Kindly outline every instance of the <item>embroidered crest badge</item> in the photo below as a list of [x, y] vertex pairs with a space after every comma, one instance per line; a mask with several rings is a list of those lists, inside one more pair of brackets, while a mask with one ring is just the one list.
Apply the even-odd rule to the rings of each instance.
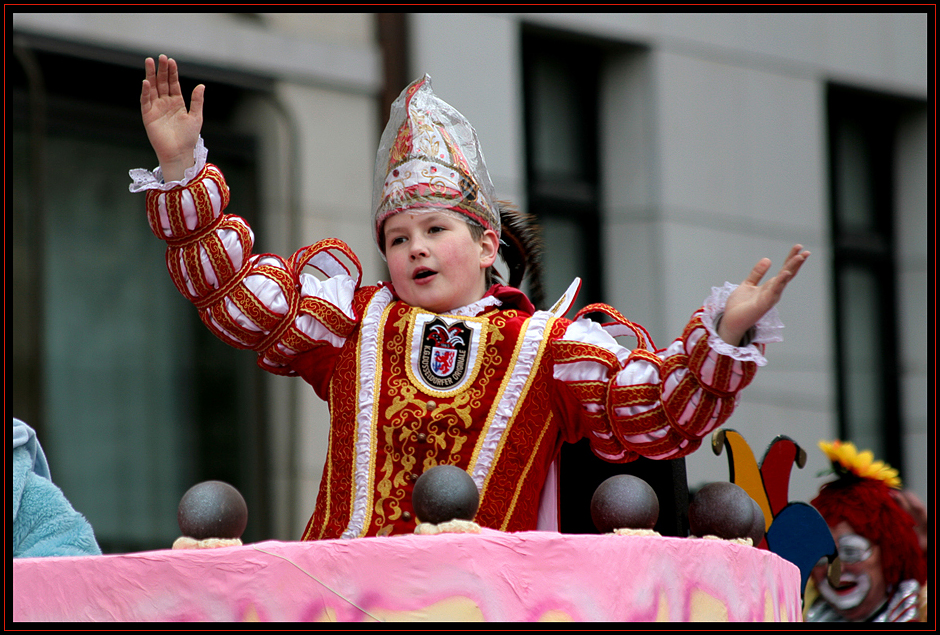
[[464, 322], [459, 321], [449, 325], [439, 318], [436, 318], [425, 324], [422, 334], [420, 354], [418, 369], [424, 382], [438, 390], [446, 391], [459, 384], [467, 372], [468, 358], [472, 334], [471, 330]]

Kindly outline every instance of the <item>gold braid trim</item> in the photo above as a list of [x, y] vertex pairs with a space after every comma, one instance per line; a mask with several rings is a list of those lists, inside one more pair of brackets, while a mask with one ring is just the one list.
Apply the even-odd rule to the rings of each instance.
[[[732, 358], [722, 355], [716, 355], [715, 364], [711, 386], [701, 382], [702, 389], [718, 397], [725, 398], [730, 398], [750, 383], [756, 374], [757, 366], [755, 362], [737, 362]], [[709, 360], [712, 350], [708, 343], [708, 335], [703, 335], [696, 343], [689, 354], [687, 366], [694, 375], [700, 379], [703, 375], [703, 367]], [[700, 316], [696, 316], [686, 327], [683, 334], [683, 340], [688, 341], [693, 331], [700, 328], [705, 329]], [[740, 364], [742, 376], [739, 386], [734, 389], [730, 388], [734, 377], [734, 368], [736, 363]]]
[[207, 236], [201, 245], [207, 259], [218, 281], [226, 281], [231, 279], [235, 275], [236, 271], [232, 261], [224, 247], [221, 237], [216, 232]]
[[623, 436], [631, 436], [641, 434], [648, 434], [659, 430], [668, 426], [668, 420], [664, 415], [662, 407], [659, 404], [647, 411], [627, 418], [614, 417], [613, 424], [618, 435]]
[[[271, 330], [269, 334], [258, 346], [256, 350], [260, 352], [277, 353], [275, 345], [281, 338], [289, 328], [293, 326], [297, 315], [300, 303], [299, 293], [296, 292], [292, 293], [285, 293], [289, 303], [288, 309], [283, 316], [281, 316], [276, 326]], [[292, 281], [288, 278], [288, 284]], [[274, 349], [270, 351], [267, 349]]]
[[189, 273], [189, 281], [194, 288], [196, 297], [204, 297], [210, 294], [215, 290], [209, 283], [206, 278], [205, 273], [202, 266], [198, 243], [180, 250], [175, 250], [183, 261], [181, 266]]
[[[661, 386], [645, 384], [621, 386], [612, 381], [609, 387], [607, 397], [607, 407], [615, 433], [620, 437], [653, 432], [669, 425], [669, 421], [665, 418], [660, 401], [662, 393]], [[650, 351], [638, 348], [632, 351], [626, 363], [628, 364], [635, 360], [643, 360], [655, 366], [662, 379], [667, 375], [663, 360]], [[642, 414], [623, 417], [616, 415], [616, 408], [650, 406], [649, 410]]]
[[605, 399], [607, 388], [607, 382], [590, 380], [583, 380], [585, 381], [564, 382], [575, 394], [581, 403], [587, 402], [596, 403], [603, 406]]
[[204, 309], [222, 302], [224, 298], [243, 282], [244, 278], [251, 272], [255, 259], [253, 258], [248, 260], [243, 264], [242, 268], [217, 289], [214, 289], [210, 294], [198, 299], [189, 298], [198, 309]]
[[167, 211], [167, 215], [173, 236], [179, 236], [184, 235], [187, 231], [185, 224], [182, 201], [182, 189], [164, 193], [164, 201]]
[[594, 303], [584, 307], [578, 311], [574, 318], [576, 320], [590, 313], [600, 313], [605, 314], [613, 318], [615, 323], [625, 326], [632, 330], [636, 337], [638, 342], [637, 349], [655, 350], [655, 346], [651, 337], [644, 327], [631, 321], [626, 318], [616, 309], [608, 305], [601, 303]]
[[163, 228], [160, 222], [159, 207], [160, 198], [162, 193], [155, 190], [148, 190], [145, 196], [145, 207], [148, 219], [148, 223], [153, 234], [158, 238], [165, 241], [167, 237], [163, 231]]
[[[262, 332], [254, 336], [256, 343], [251, 348], [258, 348], [277, 323], [278, 315], [274, 313], [250, 291], [246, 288], [244, 284], [240, 284], [228, 294], [227, 299]], [[259, 267], [250, 272], [250, 276], [256, 276], [264, 273]]]
[[[172, 246], [181, 246], [197, 242], [212, 231], [219, 224], [222, 213], [216, 214], [211, 203], [211, 198], [204, 180], [198, 180], [187, 188], [191, 195], [196, 213], [196, 227], [192, 230], [185, 230], [181, 232], [174, 232], [174, 237], [165, 240]], [[182, 192], [187, 190], [180, 190], [178, 195], [174, 190], [174, 199], [180, 202], [182, 208]]]
[[[207, 235], [202, 243], [194, 243], [179, 247], [169, 247], [166, 254], [168, 270], [175, 285], [181, 294], [201, 310], [220, 301], [235, 287], [239, 284], [250, 269], [255, 259], [250, 257], [252, 246], [252, 237], [249, 229], [235, 217], [226, 215], [216, 229], [233, 231], [237, 234], [243, 256], [243, 262], [239, 271], [234, 271], [233, 263], [222, 245], [222, 241], [218, 234]], [[220, 284], [218, 288], [212, 287], [205, 278], [200, 252], [201, 248], [205, 249], [209, 262]], [[185, 281], [184, 268], [196, 293], [190, 292]]]
[[[289, 258], [288, 263], [289, 269], [294, 272], [298, 279], [303, 267], [307, 266], [314, 257], [324, 252], [338, 251], [348, 258], [356, 271], [356, 288], [358, 289], [361, 283], [362, 269], [359, 259], [347, 244], [339, 239], [331, 238], [321, 240], [313, 244], [298, 250]], [[352, 274], [348, 267], [344, 266], [348, 274]], [[316, 269], [315, 265], [310, 265]]]
[[661, 362], [660, 378], [661, 382], [665, 382], [668, 377], [675, 372], [688, 367], [689, 361], [688, 355], [680, 354], [671, 356]]
[[[218, 273], [224, 269], [212, 262], [220, 285], [217, 289], [210, 288], [210, 292], [202, 297], [194, 298], [185, 293], [198, 309], [203, 309], [220, 302], [236, 287], [243, 281], [257, 261], [260, 256], [250, 256], [253, 245], [250, 230], [242, 223], [235, 221], [234, 217], [225, 215], [223, 225], [219, 228], [234, 231], [238, 236], [242, 251], [243, 262], [241, 267], [237, 272], [233, 272], [227, 279]], [[223, 258], [230, 263], [227, 254], [223, 254], [218, 257]], [[230, 271], [234, 268], [229, 264], [224, 268]], [[191, 268], [189, 272], [191, 277], [195, 274]], [[216, 238], [220, 247], [221, 249], [221, 239]], [[201, 265], [198, 270], [201, 276]]]
[[179, 261], [179, 253], [175, 250], [168, 249], [165, 253], [166, 263], [168, 272], [174, 285], [183, 296], [190, 300], [194, 297], [189, 293], [182, 271]]
[[205, 172], [204, 173], [206, 178], [215, 182], [222, 198], [220, 206], [220, 211], [225, 209], [228, 205], [230, 201], [230, 190], [220, 170], [215, 165], [207, 163]]
[[[690, 440], [683, 437], [676, 428], [670, 428], [666, 435], [656, 443], [653, 443], [636, 448], [636, 451], [643, 456], [650, 457], [661, 456], [670, 452], [674, 452], [669, 458], [671, 459], [684, 457], [698, 449], [701, 444], [701, 439], [694, 439]], [[683, 440], [689, 441], [685, 448], [679, 449]]]
[[355, 326], [356, 320], [348, 316], [339, 309], [327, 301], [320, 298], [303, 298], [301, 305], [301, 312], [308, 314], [315, 317], [317, 321], [334, 334], [341, 337], [347, 336]]
[[627, 360], [626, 365], [635, 360], [643, 359], [656, 367], [659, 372], [662, 370], [663, 360], [653, 352], [642, 348], [636, 348], [630, 352]]
[[591, 361], [599, 363], [610, 369], [619, 368], [619, 363], [616, 354], [597, 346], [573, 341], [559, 340], [553, 344], [553, 360], [555, 364], [574, 362]]
[[246, 329], [232, 319], [221, 302], [199, 311], [202, 321], [220, 339], [233, 347], [241, 349], [252, 349], [260, 334]]
[[622, 386], [614, 384], [609, 390], [610, 400], [609, 407], [615, 407], [645, 405], [650, 405], [657, 402], [661, 394], [661, 389], [657, 386], [647, 384], [631, 385]]
[[509, 510], [506, 514], [500, 530], [506, 531], [514, 514], [518, 508], [519, 498], [528, 481], [528, 477], [534, 462], [540, 455], [539, 450], [545, 440], [546, 433], [553, 428], [552, 423], [553, 412], [549, 411], [547, 419], [545, 423], [539, 431], [538, 437], [528, 457], [525, 467], [517, 477], [517, 486], [513, 491], [509, 506]]
[[219, 229], [227, 215], [220, 215], [212, 220], [206, 225], [199, 227], [191, 233], [178, 238], [163, 238], [170, 248], [180, 248], [195, 244], [201, 241], [207, 236]]
[[[259, 312], [262, 308], [276, 324], [266, 321], [262, 328], [271, 327], [267, 336], [253, 348], [259, 352], [258, 364], [261, 368], [277, 374], [292, 375], [294, 371], [271, 365], [275, 363], [287, 365], [296, 354], [306, 352], [324, 343], [312, 339], [296, 327], [297, 316], [303, 313], [313, 316], [319, 323], [338, 336], [347, 337], [355, 327], [356, 320], [345, 315], [341, 310], [321, 298], [300, 298], [300, 274], [304, 266], [308, 265], [312, 259], [323, 252], [338, 251], [347, 257], [356, 271], [356, 287], [361, 283], [361, 265], [352, 250], [343, 242], [337, 239], [325, 239], [296, 251], [286, 262], [286, 271], [270, 266], [259, 267], [256, 273], [262, 273], [276, 282], [289, 302], [289, 309], [281, 316], [272, 313], [259, 302]], [[348, 267], [331, 254], [337, 265], [341, 265], [349, 275], [353, 273]], [[278, 350], [278, 344], [291, 349], [295, 353], [289, 355]], [[324, 273], [316, 265], [310, 265]]]
[[[195, 240], [207, 233], [206, 229], [227, 206], [230, 200], [230, 192], [218, 168], [211, 164], [207, 164], [190, 185], [172, 189], [168, 191], [148, 190], [146, 194], [146, 209], [151, 230], [160, 239], [180, 246], [192, 242], [191, 237]], [[186, 226], [183, 211], [183, 195], [187, 190], [192, 197], [197, 219], [197, 227], [190, 231]], [[212, 207], [211, 196], [205, 183], [206, 179], [213, 181], [216, 185], [221, 197], [218, 213]], [[171, 236], [167, 237], [164, 230], [168, 228], [162, 224], [159, 213], [161, 200], [166, 206], [168, 222]]]

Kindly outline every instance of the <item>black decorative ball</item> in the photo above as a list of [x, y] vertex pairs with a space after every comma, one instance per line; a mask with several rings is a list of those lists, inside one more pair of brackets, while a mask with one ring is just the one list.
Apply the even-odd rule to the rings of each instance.
[[598, 486], [591, 500], [591, 517], [598, 530], [603, 533], [609, 533], [616, 529], [652, 529], [658, 520], [659, 510], [659, 503], [657, 495], [650, 485], [640, 478], [630, 475], [617, 475], [607, 479]]
[[412, 495], [412, 505], [417, 518], [422, 522], [437, 524], [457, 519], [472, 521], [479, 507], [479, 493], [473, 480], [467, 472], [457, 467], [449, 465], [440, 465], [430, 469], [420, 476], [415, 483]]
[[752, 539], [753, 546], [758, 547], [763, 539], [765, 534], [765, 519], [763, 511], [759, 504], [752, 498], [751, 499], [754, 517], [750, 530], [746, 536]]
[[749, 536], [754, 524], [755, 506], [750, 496], [738, 485], [728, 482], [714, 482], [703, 486], [693, 497], [689, 507], [689, 523], [691, 535], [700, 537], [712, 535], [725, 539], [743, 538]]
[[183, 496], [178, 507], [178, 522], [182, 535], [199, 540], [211, 538], [233, 539], [241, 537], [247, 525], [248, 512], [245, 500], [237, 489], [223, 481], [206, 481], [194, 485]]

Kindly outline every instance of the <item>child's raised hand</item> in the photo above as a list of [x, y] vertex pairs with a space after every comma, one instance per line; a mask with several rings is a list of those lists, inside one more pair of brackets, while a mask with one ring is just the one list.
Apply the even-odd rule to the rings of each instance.
[[795, 277], [802, 265], [811, 254], [798, 244], [792, 247], [784, 264], [779, 273], [762, 284], [758, 284], [771, 266], [771, 261], [767, 258], [761, 259], [740, 286], [732, 292], [728, 298], [717, 332], [723, 340], [733, 345], [738, 345], [747, 331], [759, 321], [761, 317], [778, 303], [787, 284]]
[[157, 155], [165, 181], [175, 181], [183, 178], [185, 170], [194, 164], [193, 151], [197, 142], [202, 123], [203, 98], [205, 86], [201, 84], [194, 89], [191, 99], [190, 111], [187, 110], [181, 91], [176, 61], [160, 54], [158, 70], [152, 58], [145, 59], [146, 78], [143, 82], [140, 100], [142, 117], [149, 140]]

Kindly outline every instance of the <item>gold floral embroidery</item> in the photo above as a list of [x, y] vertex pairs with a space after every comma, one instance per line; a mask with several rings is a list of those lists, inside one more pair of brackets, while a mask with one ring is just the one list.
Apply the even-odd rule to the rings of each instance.
[[385, 317], [392, 328], [383, 331], [385, 337], [380, 372], [384, 380], [377, 396], [382, 405], [377, 410], [378, 417], [375, 453], [380, 463], [375, 474], [375, 500], [369, 505], [372, 513], [369, 526], [376, 530], [400, 518], [418, 465], [421, 473], [439, 464], [466, 466], [470, 457], [465, 453], [476, 445], [476, 437], [480, 431], [473, 421], [489, 419], [492, 404], [486, 397], [488, 383], [500, 375], [503, 361], [490, 340], [502, 337], [486, 319], [474, 318], [481, 326], [480, 342], [489, 346], [476, 350], [475, 381], [468, 382], [448, 398], [429, 393], [410, 376], [411, 339], [418, 310], [400, 307]]
[[[536, 355], [518, 398], [518, 404], [526, 400], [541, 363], [549, 338], [544, 335], [550, 332], [557, 320], [550, 318], [539, 327], [542, 335], [539, 339]], [[514, 410], [513, 414], [506, 423], [505, 428], [500, 437], [498, 446], [493, 455], [492, 466], [500, 464], [500, 457], [506, 449], [506, 443], [512, 432], [517, 418], [520, 414], [518, 410]], [[525, 484], [524, 475], [528, 473], [532, 458], [530, 458], [523, 473], [523, 478], [514, 479], [512, 487], [514, 494], [504, 514], [504, 527], [515, 511], [519, 491]], [[512, 357], [508, 364], [509, 367], [515, 369], [527, 332], [533, 325], [532, 319], [528, 319], [519, 331], [518, 338], [513, 350]], [[513, 373], [509, 372], [506, 376], [493, 403], [499, 403]], [[491, 492], [492, 468], [487, 475], [481, 493], [481, 499]], [[538, 443], [540, 443], [545, 430], [549, 427], [547, 422], [538, 435]], [[474, 462], [476, 462], [480, 450], [479, 441], [474, 452]], [[488, 420], [487, 427], [492, 422]]]
[[[506, 314], [493, 316], [491, 322], [494, 332], [498, 334], [498, 341], [495, 336], [489, 348], [484, 354], [487, 360], [487, 368], [482, 374], [487, 384], [497, 376], [495, 375], [502, 373], [502, 382], [493, 398], [486, 420], [480, 431], [470, 462], [470, 469], [471, 473], [478, 460], [482, 442], [486, 437], [493, 421], [494, 409], [500, 402], [508, 384], [513, 375], [512, 370], [505, 372], [500, 370], [504, 368], [514, 369], [524, 341], [524, 336], [530, 321], [526, 320], [519, 332], [509, 362], [504, 362], [495, 343], [500, 342], [505, 338], [498, 331], [506, 327], [507, 319], [503, 316], [511, 312], [506, 312]], [[487, 489], [485, 481], [481, 493], [481, 498]]]
[[[502, 531], [506, 531], [516, 506], [524, 485], [527, 481], [528, 474], [534, 462], [538, 455], [538, 452], [532, 451], [519, 479], [511, 500], [508, 512], [505, 515], [503, 524], [500, 528]], [[551, 427], [551, 419], [553, 415], [550, 411], [546, 423], [541, 429], [538, 438], [533, 447], [538, 449], [542, 444], [544, 436]]]

